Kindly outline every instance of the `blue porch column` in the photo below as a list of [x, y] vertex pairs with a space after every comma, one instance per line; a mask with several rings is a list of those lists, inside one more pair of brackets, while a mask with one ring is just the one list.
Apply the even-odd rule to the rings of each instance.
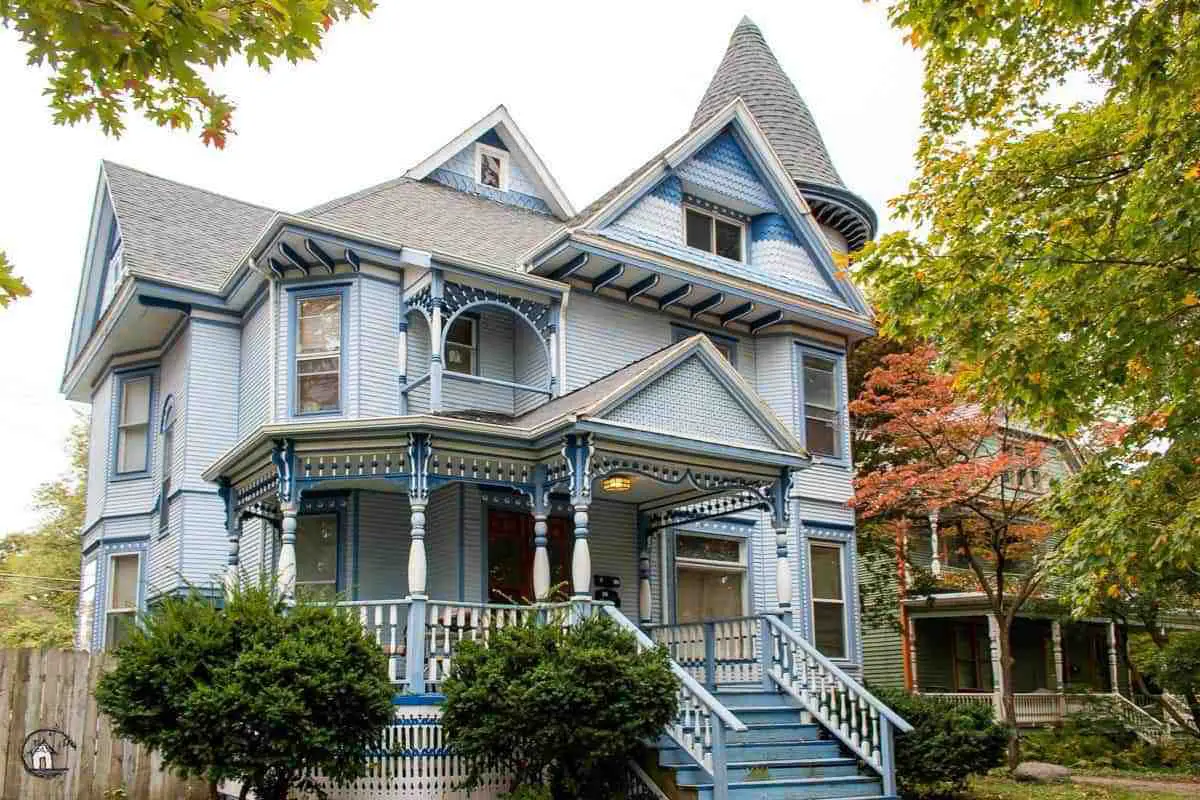
[[772, 488], [772, 522], [776, 538], [776, 591], [780, 614], [789, 625], [792, 608], [792, 576], [789, 559], [788, 544], [790, 525], [790, 500], [791, 474], [789, 469], [784, 468]]
[[279, 596], [287, 603], [294, 602], [296, 577], [296, 536], [298, 524], [299, 502], [299, 492], [296, 486], [294, 472], [294, 446], [291, 440], [279, 440], [274, 443], [272, 451], [272, 460], [276, 468], [279, 505], [282, 517], [281, 524], [281, 544], [276, 571], [276, 586]]
[[425, 654], [427, 559], [424, 539], [426, 531], [426, 509], [429, 495], [428, 476], [428, 464], [431, 453], [429, 434], [413, 433], [410, 438], [408, 454], [410, 467], [409, 489], [411, 542], [408, 562], [409, 616], [406, 640], [406, 675], [409, 693], [422, 694], [425, 689]]
[[638, 612], [639, 624], [643, 626], [651, 624], [652, 620], [652, 597], [650, 576], [651, 572], [650, 547], [650, 519], [644, 514], [639, 514], [638, 519]]
[[564, 453], [568, 461], [570, 476], [569, 488], [574, 517], [574, 540], [572, 560], [572, 602], [576, 605], [576, 614], [584, 614], [584, 607], [591, 599], [591, 560], [588, 540], [589, 534], [589, 507], [592, 496], [592, 458], [594, 451], [590, 434], [567, 434]]
[[430, 412], [435, 413], [442, 410], [443, 369], [442, 355], [444, 344], [443, 320], [445, 307], [444, 294], [444, 278], [441, 269], [432, 269], [431, 274], [431, 287], [430, 356], [429, 372], [430, 380]]
[[218, 493], [224, 503], [225, 517], [225, 524], [228, 546], [227, 566], [224, 578], [224, 589], [226, 600], [231, 599], [240, 584], [239, 565], [240, 561], [239, 556], [242, 518], [236, 508], [236, 493], [227, 478], [220, 478]]

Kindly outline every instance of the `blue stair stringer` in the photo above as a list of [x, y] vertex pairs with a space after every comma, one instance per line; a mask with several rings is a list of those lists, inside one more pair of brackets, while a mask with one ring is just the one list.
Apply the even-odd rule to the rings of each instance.
[[[713, 692], [714, 696], [746, 725], [747, 731], [727, 732], [725, 746], [730, 800], [759, 800], [787, 798], [798, 800], [895, 800], [883, 794], [883, 782], [876, 772], [864, 764], [819, 724], [813, 721], [796, 700], [784, 693], [763, 690], [761, 684], [730, 685]], [[665, 770], [673, 771], [679, 800], [710, 800], [714, 797], [711, 779], [674, 740], [664, 735], [656, 744], [658, 763]]]

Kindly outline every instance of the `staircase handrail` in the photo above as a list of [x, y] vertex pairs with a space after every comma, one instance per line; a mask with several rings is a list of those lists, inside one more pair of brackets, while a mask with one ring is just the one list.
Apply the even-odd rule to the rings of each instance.
[[[728, 777], [725, 747], [725, 729], [744, 733], [748, 728], [737, 717], [673, 659], [668, 658], [670, 670], [680, 681], [679, 701], [674, 719], [665, 726], [665, 731], [713, 782], [713, 800], [728, 800]], [[631, 633], [642, 650], [660, 647], [614, 606], [604, 605], [599, 608], [621, 628]]]
[[814, 646], [797, 634], [774, 614], [762, 614], [763, 618], [782, 635], [788, 638], [792, 644], [801, 650], [844, 684], [850, 692], [858, 696], [901, 732], [906, 733], [913, 730], [912, 726], [857, 681], [842, 670]]
[[1117, 692], [1105, 694], [1111, 704], [1115, 714], [1141, 738], [1152, 743], [1154, 739], [1170, 738], [1172, 734], [1173, 723], [1169, 720], [1164, 721], [1158, 719], [1129, 699]]

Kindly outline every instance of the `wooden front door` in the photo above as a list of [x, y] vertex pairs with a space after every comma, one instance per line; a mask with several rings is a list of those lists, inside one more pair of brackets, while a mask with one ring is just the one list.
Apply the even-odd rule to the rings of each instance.
[[[533, 519], [530, 513], [491, 508], [487, 511], [487, 549], [488, 601], [496, 603], [520, 603], [534, 601], [533, 578], [534, 545], [533, 540]], [[566, 519], [552, 516], [548, 521], [548, 553], [550, 568], [551, 600], [566, 599], [570, 594], [570, 570], [571, 540]]]

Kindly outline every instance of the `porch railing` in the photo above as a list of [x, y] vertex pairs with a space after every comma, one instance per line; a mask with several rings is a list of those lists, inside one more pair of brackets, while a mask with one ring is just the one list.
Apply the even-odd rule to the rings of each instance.
[[[665, 732], [677, 743], [713, 781], [713, 796], [719, 800], [728, 796], [728, 781], [725, 751], [726, 731], [742, 732], [747, 730], [746, 726], [673, 659], [670, 668], [680, 682], [680, 686], [676, 716]], [[658, 645], [615, 607], [605, 604], [600, 609], [621, 627], [633, 634], [641, 649], [652, 649]]]
[[[1118, 719], [1143, 740], [1153, 742], [1172, 735], [1174, 726], [1171, 720], [1160, 720], [1131, 700], [1118, 693], [1090, 693], [1025, 692], [1013, 694], [1017, 726], [1045, 725], [1062, 722], [1068, 715], [1088, 711], [1100, 711]], [[921, 692], [922, 696], [938, 698], [958, 705], [976, 704], [990, 706], [996, 720], [1003, 719], [1002, 698], [999, 693], [941, 693]]]
[[762, 620], [757, 616], [744, 616], [719, 620], [671, 625], [650, 625], [643, 628], [654, 641], [668, 650], [669, 655], [693, 676], [711, 690], [720, 685], [735, 683], [760, 683], [762, 676], [760, 647]]
[[335, 606], [344, 613], [350, 614], [358, 619], [365, 632], [378, 643], [388, 660], [388, 674], [392, 683], [402, 687], [407, 685], [406, 663], [407, 649], [406, 645], [411, 602], [406, 599], [393, 600], [337, 602]]

